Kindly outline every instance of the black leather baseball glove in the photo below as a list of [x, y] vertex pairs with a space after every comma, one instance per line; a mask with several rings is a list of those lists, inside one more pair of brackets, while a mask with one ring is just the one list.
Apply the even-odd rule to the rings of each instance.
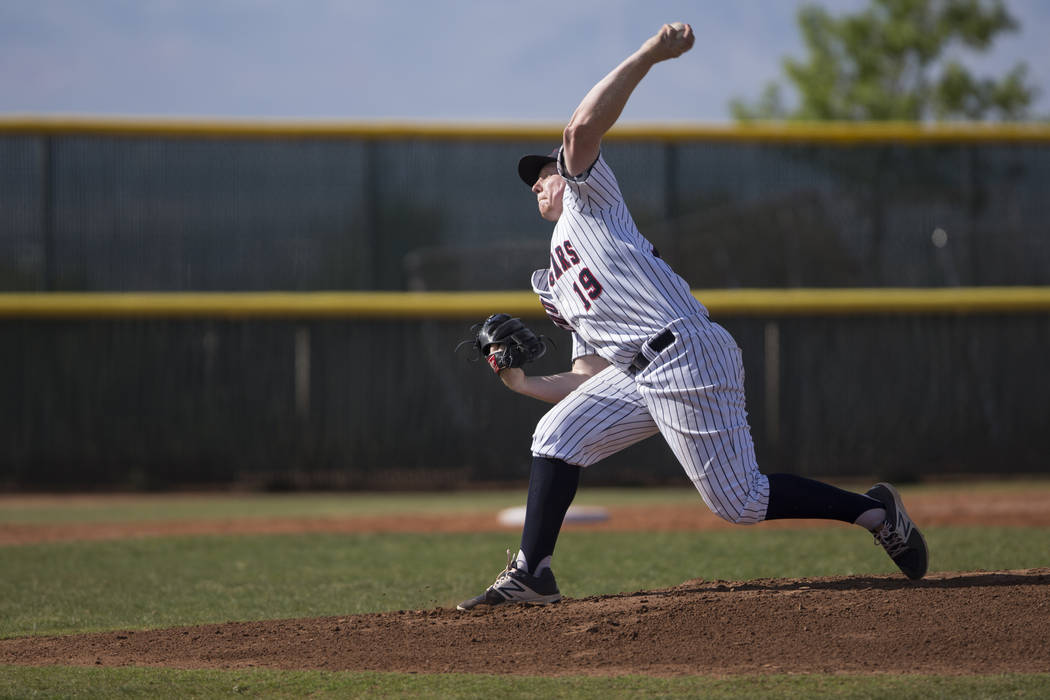
[[[519, 319], [504, 313], [490, 315], [483, 323], [473, 326], [477, 330], [473, 345], [480, 355], [485, 357], [492, 368], [497, 373], [502, 369], [520, 367], [541, 357], [546, 351], [546, 346], [542, 338], [538, 336]], [[492, 346], [499, 346], [495, 351]]]

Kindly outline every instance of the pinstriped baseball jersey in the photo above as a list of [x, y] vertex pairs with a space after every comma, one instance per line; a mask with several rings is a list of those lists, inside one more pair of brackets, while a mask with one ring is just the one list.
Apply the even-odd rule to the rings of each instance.
[[589, 466], [659, 431], [710, 509], [719, 516], [734, 523], [753, 523], [763, 520], [768, 502], [768, 478], [759, 471], [746, 415], [743, 368], [739, 349], [728, 332], [709, 320], [681, 319], [667, 326], [677, 336], [673, 345], [659, 353], [644, 352], [653, 362], [634, 376], [612, 365], [592, 377], [552, 408], [539, 422], [532, 438], [533, 455], [554, 458], [579, 466]]
[[552, 234], [547, 282], [554, 304], [566, 322], [602, 357], [621, 368], [626, 368], [645, 342], [674, 319], [707, 314], [706, 310], [692, 295], [688, 284], [654, 253], [653, 246], [638, 230], [625, 204], [614, 174], [601, 155], [587, 173], [575, 178], [566, 175], [559, 152], [559, 172], [567, 181], [563, 202], [563, 212]]
[[[687, 283], [653, 253], [652, 245], [639, 233], [625, 206], [613, 173], [601, 156], [586, 174], [566, 181], [563, 211], [552, 236], [550, 269], [534, 272], [531, 284], [554, 323], [573, 330], [573, 358], [593, 352], [612, 362], [553, 407], [540, 421], [533, 436], [532, 454], [581, 466], [590, 465], [660, 431], [710, 510], [733, 523], [755, 523], [765, 518], [770, 483], [758, 468], [746, 415], [742, 355], [731, 334], [708, 318], [706, 310], [692, 295]], [[651, 343], [667, 330], [673, 339], [664, 349], [654, 350]], [[648, 364], [640, 370], [632, 370], [632, 362], [640, 352]]]
[[533, 291], [539, 296], [541, 303], [551, 321], [559, 327], [571, 332], [572, 344], [571, 360], [587, 355], [593, 355], [597, 354], [596, 350], [583, 340], [561, 315], [554, 301], [553, 295], [550, 290], [548, 280], [548, 269], [541, 269], [533, 272], [532, 283]]

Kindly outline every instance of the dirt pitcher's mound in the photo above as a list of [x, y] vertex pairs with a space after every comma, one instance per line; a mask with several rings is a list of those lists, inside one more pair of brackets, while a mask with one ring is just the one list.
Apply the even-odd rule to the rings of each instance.
[[406, 611], [333, 618], [232, 623], [160, 630], [0, 640], [0, 664], [147, 665], [187, 668], [267, 668], [549, 675], [824, 673], [921, 673], [926, 674], [1046, 672], [1050, 667], [1050, 568], [1014, 571], [935, 574], [916, 584], [894, 575], [796, 580], [758, 580], [739, 583], [692, 581], [670, 589], [565, 601], [548, 607], [512, 607], [468, 614], [449, 609]]

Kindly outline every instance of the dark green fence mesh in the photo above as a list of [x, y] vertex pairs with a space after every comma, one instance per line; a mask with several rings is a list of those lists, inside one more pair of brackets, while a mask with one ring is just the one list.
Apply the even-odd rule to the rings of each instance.
[[[535, 213], [534, 199], [515, 174], [516, 159], [524, 152], [549, 150], [550, 143], [426, 139], [240, 138], [20, 135], [0, 137], [0, 290], [187, 290], [475, 288], [520, 288], [532, 268], [543, 264], [547, 227]], [[662, 143], [614, 141], [605, 150], [640, 227], [695, 287], [872, 286], [1050, 284], [1050, 191], [1050, 143], [867, 144], [860, 145], [711, 142]]]
[[[1, 320], [0, 485], [38, 487], [224, 483], [328, 487], [461, 485], [526, 477], [530, 432], [545, 406], [507, 392], [486, 369], [452, 353], [470, 322], [258, 321], [81, 321]], [[158, 136], [0, 135], [0, 291], [526, 289], [530, 270], [545, 266], [548, 229], [513, 168], [520, 153], [549, 151], [549, 142], [484, 140]], [[694, 287], [1049, 285], [1050, 274], [1050, 143], [868, 144], [614, 141], [605, 150], [640, 227]], [[911, 475], [1047, 471], [1050, 320], [1045, 313], [1000, 316], [893, 316], [719, 320], [736, 334], [745, 352], [753, 432], [764, 469], [824, 475]], [[591, 469], [587, 478], [612, 483], [649, 483], [683, 479], [658, 437]], [[564, 370], [567, 336], [541, 324], [560, 344], [536, 371]]]

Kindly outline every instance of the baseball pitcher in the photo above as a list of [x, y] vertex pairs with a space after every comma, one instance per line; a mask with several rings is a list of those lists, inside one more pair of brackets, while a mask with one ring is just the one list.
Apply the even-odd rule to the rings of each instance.
[[572, 333], [571, 369], [549, 376], [528, 376], [521, 367], [542, 354], [543, 343], [519, 320], [498, 313], [483, 323], [473, 343], [510, 390], [554, 404], [535, 428], [526, 514], [519, 550], [489, 589], [457, 606], [462, 611], [513, 603], [552, 603], [562, 599], [550, 563], [562, 523], [577, 490], [582, 469], [659, 432], [710, 509], [729, 522], [743, 524], [786, 518], [837, 519], [867, 528], [908, 578], [921, 579], [927, 571], [928, 554], [924, 538], [908, 516], [894, 487], [880, 482], [861, 495], [791, 474], [760, 473], [747, 420], [741, 352], [731, 334], [710, 319], [707, 311], [633, 223], [613, 171], [601, 152], [601, 137], [615, 124], [634, 89], [655, 64], [686, 54], [695, 42], [691, 26], [675, 22], [664, 26], [585, 94], [564, 130], [562, 144], [546, 155], [527, 155], [518, 162], [518, 174], [535, 195], [540, 216], [554, 225], [547, 268], [534, 272], [531, 285], [553, 322]]

